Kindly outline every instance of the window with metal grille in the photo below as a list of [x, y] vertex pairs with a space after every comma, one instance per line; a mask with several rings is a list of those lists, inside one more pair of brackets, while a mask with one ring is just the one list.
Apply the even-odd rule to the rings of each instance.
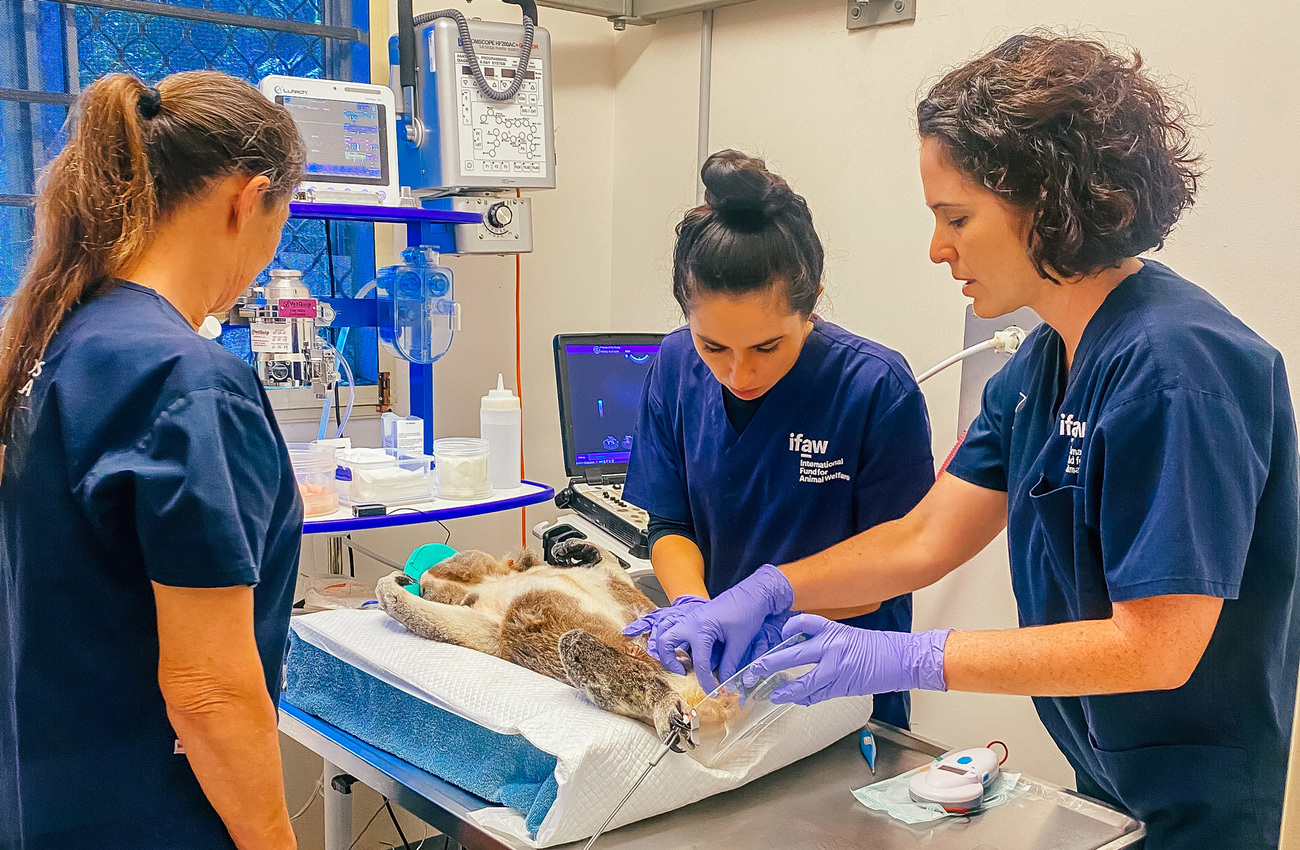
[[[36, 180], [41, 168], [63, 147], [63, 127], [76, 92], [105, 73], [129, 72], [150, 83], [181, 70], [214, 69], [255, 82], [269, 74], [368, 81], [368, 0], [6, 0], [0, 7], [0, 121], [5, 142], [0, 147], [0, 297], [10, 295], [20, 280], [31, 245]], [[272, 267], [298, 268], [314, 295], [352, 295], [374, 276], [373, 225], [349, 223], [326, 224], [316, 221], [289, 221]], [[372, 328], [351, 333], [344, 350], [359, 384], [374, 384], [378, 372], [376, 335]], [[221, 343], [242, 356], [248, 355], [247, 331], [235, 328], [223, 335]]]

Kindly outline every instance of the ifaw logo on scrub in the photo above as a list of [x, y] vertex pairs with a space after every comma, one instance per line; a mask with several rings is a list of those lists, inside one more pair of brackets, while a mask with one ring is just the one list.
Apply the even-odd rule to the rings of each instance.
[[1059, 414], [1059, 436], [1069, 437], [1071, 441], [1068, 451], [1068, 455], [1065, 474], [1077, 474], [1081, 468], [1083, 449], [1082, 445], [1075, 445], [1075, 439], [1081, 440], [1085, 438], [1088, 427], [1088, 422], [1081, 420], [1076, 420], [1073, 414]]
[[837, 480], [851, 481], [851, 477], [841, 470], [845, 462], [843, 457], [829, 461], [824, 459], [829, 447], [829, 440], [817, 440], [800, 433], [789, 433], [788, 449], [799, 455], [799, 483], [822, 484]]

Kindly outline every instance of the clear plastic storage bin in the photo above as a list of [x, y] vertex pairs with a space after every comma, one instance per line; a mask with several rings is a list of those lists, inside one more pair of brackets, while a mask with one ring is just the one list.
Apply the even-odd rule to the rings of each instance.
[[310, 443], [289, 443], [288, 447], [291, 462], [304, 507], [304, 516], [308, 518], [332, 514], [338, 510], [338, 492], [335, 482], [335, 447]]
[[335, 477], [341, 501], [351, 504], [374, 502], [392, 503], [406, 501], [422, 501], [430, 499], [430, 468], [432, 460], [429, 456], [407, 454], [394, 449], [356, 448], [338, 450]]
[[438, 498], [454, 500], [470, 500], [487, 498], [493, 493], [488, 480], [488, 466], [489, 444], [487, 440], [476, 438], [443, 438], [434, 441], [434, 452]]

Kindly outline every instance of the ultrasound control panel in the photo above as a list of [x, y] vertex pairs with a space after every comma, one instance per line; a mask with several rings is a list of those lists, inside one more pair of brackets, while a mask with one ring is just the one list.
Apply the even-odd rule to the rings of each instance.
[[591, 485], [583, 483], [576, 483], [573, 489], [595, 501], [620, 518], [643, 531], [647, 528], [649, 516], [647, 512], [623, 500], [623, 484], [599, 485]]
[[629, 552], [635, 557], [644, 559], [649, 557], [648, 538], [648, 513], [622, 499], [623, 487], [622, 483], [594, 484], [576, 481], [556, 495], [555, 500], [558, 506], [572, 509], [629, 548]]

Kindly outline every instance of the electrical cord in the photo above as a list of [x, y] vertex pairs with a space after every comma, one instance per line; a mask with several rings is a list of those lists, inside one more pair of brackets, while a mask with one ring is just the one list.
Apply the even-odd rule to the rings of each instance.
[[504, 91], [497, 91], [487, 82], [474, 48], [467, 20], [459, 10], [449, 9], [419, 15], [413, 18], [414, 26], [419, 27], [436, 19], [445, 18], [454, 20], [457, 26], [460, 38], [460, 48], [464, 50], [472, 76], [478, 89], [486, 98], [498, 102], [513, 100], [522, 86], [528, 70], [535, 31], [535, 17], [529, 17], [526, 10], [523, 18], [524, 36], [518, 58], [518, 63], [513, 82]]
[[396, 817], [388, 797], [384, 797], [384, 806], [387, 810], [400, 839], [405, 850], [412, 850]]
[[1025, 330], [1013, 325], [995, 333], [990, 339], [967, 348], [943, 361], [919, 375], [916, 380], [918, 384], [925, 381], [947, 368], [974, 354], [987, 349], [991, 349], [1010, 356], [1015, 354], [1026, 335]]
[[381, 812], [384, 810], [384, 805], [381, 804], [360, 832], [348, 847], [348, 850], [353, 850]]
[[[386, 512], [388, 516], [404, 513], [421, 514], [421, 515], [430, 513], [430, 511], [407, 507], [396, 507]], [[446, 533], [446, 537], [443, 542], [443, 545], [449, 545], [452, 534], [450, 530], [443, 521], [435, 520], [434, 522]]]
[[317, 779], [308, 799], [298, 811], [298, 812], [290, 817], [291, 822], [301, 818], [312, 805], [323, 790], [323, 775]]
[[[324, 226], [327, 266], [329, 281], [329, 291], [332, 298], [337, 296], [334, 257], [331, 233], [332, 229], [330, 220], [324, 220]], [[334, 395], [334, 409], [335, 419], [341, 436], [341, 411], [339, 382], [335, 380], [333, 389]], [[338, 351], [339, 333], [337, 328], [332, 330], [334, 336], [333, 343]]]
[[[524, 461], [522, 411], [522, 403], [523, 391], [522, 387], [521, 332], [521, 260], [520, 255], [516, 253], [515, 258], [516, 273], [515, 290], [515, 338], [516, 394], [520, 401], [520, 479], [524, 478]], [[527, 508], [523, 507], [521, 511], [521, 546], [527, 549], [528, 541], [528, 531]], [[516, 189], [516, 196], [520, 197], [520, 192]]]
[[[434, 845], [431, 843], [441, 838], [443, 842], [438, 846], [443, 850], [448, 850], [450, 838], [446, 835], [440, 835], [436, 836], [427, 836], [421, 839], [417, 844], [409, 846], [409, 850], [434, 850]], [[397, 850], [397, 845], [389, 845], [389, 850]]]

